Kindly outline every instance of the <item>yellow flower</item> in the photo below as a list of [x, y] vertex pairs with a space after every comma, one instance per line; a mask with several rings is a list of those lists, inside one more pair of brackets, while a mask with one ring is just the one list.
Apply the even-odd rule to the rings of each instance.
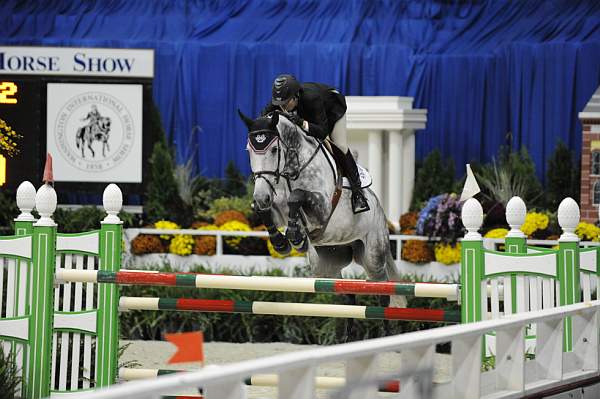
[[179, 255], [191, 255], [195, 242], [191, 235], [175, 235], [171, 241], [169, 247], [169, 252]]
[[[169, 221], [162, 220], [157, 222], [154, 224], [155, 229], [180, 229], [179, 225], [173, 222]], [[160, 235], [160, 238], [167, 240], [169, 240], [173, 237], [170, 235]]]
[[535, 212], [527, 213], [524, 224], [521, 226], [521, 230], [524, 234], [528, 236], [532, 235], [535, 231], [539, 230], [543, 230], [548, 227], [549, 219], [547, 215], [540, 213]]
[[502, 228], [498, 228], [490, 230], [486, 233], [484, 237], [487, 238], [505, 238], [508, 233], [508, 229]]
[[458, 243], [454, 246], [447, 244], [439, 243], [435, 245], [435, 257], [436, 261], [447, 265], [459, 263], [461, 259], [461, 245], [462, 244]]
[[600, 228], [590, 223], [584, 222], [580, 222], [576, 228], [575, 232], [582, 241], [600, 241]]
[[[219, 227], [219, 230], [228, 231], [253, 231], [247, 224], [240, 222], [236, 220], [232, 220], [224, 224]], [[236, 249], [243, 237], [239, 236], [230, 236], [223, 239], [231, 247]]]

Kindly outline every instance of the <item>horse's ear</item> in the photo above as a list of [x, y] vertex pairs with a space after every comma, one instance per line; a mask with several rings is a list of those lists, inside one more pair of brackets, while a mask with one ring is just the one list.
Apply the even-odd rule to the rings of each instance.
[[243, 114], [239, 108], [238, 109], [238, 113], [241, 119], [247, 127], [250, 130], [254, 121], [250, 118]]
[[270, 123], [270, 127], [272, 130], [276, 130], [279, 120], [279, 113], [277, 112], [273, 112], [272, 115]]

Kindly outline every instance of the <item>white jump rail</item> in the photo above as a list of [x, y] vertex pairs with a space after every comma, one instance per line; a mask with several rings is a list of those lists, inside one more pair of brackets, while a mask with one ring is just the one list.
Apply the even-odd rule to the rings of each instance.
[[[450, 382], [434, 386], [434, 398], [452, 399], [491, 398], [512, 398], [542, 392], [552, 388], [598, 376], [599, 352], [598, 340], [600, 300], [509, 316], [501, 319], [447, 327], [281, 355], [224, 366], [211, 366], [199, 371], [164, 376], [152, 381], [136, 381], [89, 393], [80, 393], [80, 399], [154, 398], [176, 389], [202, 387], [205, 399], [246, 399], [244, 379], [255, 373], [274, 373], [278, 375], [278, 398], [298, 399], [315, 398], [315, 370], [320, 364], [346, 360], [346, 380], [371, 381], [376, 377], [377, 356], [385, 352], [399, 351], [403, 359], [398, 375], [432, 367], [436, 344], [452, 342], [452, 369]], [[491, 331], [497, 331], [497, 356], [494, 370], [482, 372], [481, 344], [483, 336]], [[538, 342], [534, 359], [526, 360], [524, 334], [526, 327], [537, 322]], [[573, 319], [574, 344], [572, 352], [562, 352], [563, 320], [569, 316]], [[401, 398], [414, 397], [413, 384], [409, 377], [401, 380]], [[378, 388], [374, 385], [352, 394], [352, 398], [376, 398]]]

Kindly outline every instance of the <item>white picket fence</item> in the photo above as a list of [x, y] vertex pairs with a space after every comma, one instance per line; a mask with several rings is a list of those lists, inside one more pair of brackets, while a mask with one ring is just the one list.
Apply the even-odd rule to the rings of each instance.
[[[599, 372], [599, 324], [600, 300], [514, 315], [500, 319], [447, 327], [281, 355], [224, 366], [211, 366], [200, 371], [164, 376], [152, 381], [136, 381], [80, 395], [81, 399], [155, 398], [178, 389], [201, 387], [205, 399], [241, 399], [246, 397], [244, 379], [252, 374], [273, 373], [278, 375], [278, 397], [289, 399], [315, 398], [315, 371], [319, 365], [336, 361], [346, 361], [346, 380], [355, 382], [361, 388], [351, 390], [348, 399], [372, 399], [377, 397], [377, 379], [391, 376], [377, 376], [377, 359], [380, 354], [393, 351], [400, 352], [402, 361], [399, 371], [401, 391], [399, 398], [419, 398], [419, 380], [414, 373], [432, 368], [436, 344], [451, 342], [452, 369], [450, 382], [442, 384], [434, 384], [431, 398], [455, 399], [486, 398], [516, 398], [598, 376]], [[483, 337], [492, 330], [496, 332], [497, 355], [494, 370], [482, 371], [481, 345]], [[525, 357], [525, 329], [534, 322], [537, 326], [537, 343], [534, 359]], [[573, 351], [563, 352], [563, 321], [570, 316], [573, 322]]]

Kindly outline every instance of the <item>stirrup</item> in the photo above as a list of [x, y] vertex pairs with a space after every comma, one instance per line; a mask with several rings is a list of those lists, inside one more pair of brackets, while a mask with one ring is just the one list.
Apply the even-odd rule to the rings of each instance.
[[353, 190], [351, 197], [351, 202], [353, 213], [356, 214], [369, 211], [370, 207], [367, 200], [364, 195], [360, 190]]

